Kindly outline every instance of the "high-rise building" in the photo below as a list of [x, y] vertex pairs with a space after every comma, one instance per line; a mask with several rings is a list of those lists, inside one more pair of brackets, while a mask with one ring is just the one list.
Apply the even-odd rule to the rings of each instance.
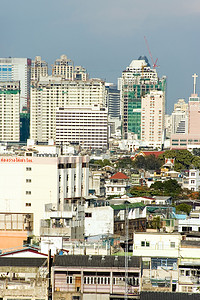
[[120, 118], [120, 92], [114, 84], [110, 83], [107, 83], [105, 84], [106, 88], [107, 96], [106, 94], [107, 102], [106, 100], [107, 104], [109, 117], [114, 118]]
[[30, 98], [30, 90], [31, 68], [31, 59], [25, 58], [0, 58], [0, 81], [20, 81], [20, 112], [22, 112], [23, 107], [27, 107], [29, 110], [30, 102], [29, 104]]
[[172, 113], [172, 134], [180, 134], [178, 133], [187, 134], [188, 132], [188, 103], [186, 103], [184, 99], [179, 99], [177, 103], [174, 104], [174, 110]]
[[66, 55], [61, 55], [60, 59], [57, 59], [54, 64], [52, 70], [52, 75], [55, 76], [59, 76], [63, 78], [63, 79], [72, 80], [74, 79], [74, 64], [72, 60], [68, 59]]
[[150, 93], [145, 95], [142, 99], [141, 104], [141, 141], [146, 142], [147, 146], [154, 147], [154, 148], [158, 147], [161, 148], [164, 141], [164, 119], [165, 103], [164, 92], [162, 91], [150, 91]]
[[20, 82], [18, 81], [7, 81], [3, 82], [0, 82], [0, 141], [8, 141], [19, 142], [20, 140]]
[[56, 144], [61, 145], [59, 144], [74, 143], [78, 144], [84, 149], [107, 149], [108, 145], [108, 113], [107, 108], [103, 108], [96, 104], [91, 106], [81, 106], [62, 108], [58, 108], [56, 112]]
[[122, 72], [122, 76], [119, 82], [121, 89], [122, 115], [122, 134], [125, 139], [128, 137], [128, 133], [132, 133], [137, 135], [137, 139], [141, 140], [141, 99], [152, 90], [158, 91], [162, 91], [164, 99], [165, 100], [166, 81], [166, 77], [162, 77], [162, 79], [159, 79], [157, 74], [156, 69], [151, 69], [146, 58], [139, 60], [133, 60], [126, 70]]
[[92, 79], [85, 81], [73, 81], [63, 80], [59, 77], [52, 77], [50, 76], [41, 78], [35, 85], [31, 87], [31, 110], [30, 133], [31, 138], [43, 142], [45, 142], [52, 138], [55, 140], [56, 138], [56, 108], [68, 108], [76, 106], [78, 108], [91, 106], [96, 104], [102, 107], [106, 106], [105, 105], [105, 99], [106, 95], [105, 90], [105, 84], [103, 80], [97, 79]]
[[42, 60], [40, 56], [36, 56], [35, 59], [36, 60], [32, 60], [31, 65], [31, 82], [32, 80], [36, 80], [36, 81], [40, 79], [40, 77], [43, 77], [48, 76], [48, 64], [47, 62]]
[[194, 148], [199, 147], [200, 143], [200, 98], [199, 98], [197, 93], [196, 92], [196, 78], [199, 77], [195, 74], [193, 75], [194, 81], [194, 88], [193, 92], [189, 98], [188, 107], [188, 114], [186, 111], [186, 113], [188, 117], [188, 126], [186, 127], [185, 132], [180, 130], [180, 124], [179, 127], [179, 132], [177, 129], [175, 133], [171, 135], [171, 148], [175, 149], [186, 148], [190, 149]]

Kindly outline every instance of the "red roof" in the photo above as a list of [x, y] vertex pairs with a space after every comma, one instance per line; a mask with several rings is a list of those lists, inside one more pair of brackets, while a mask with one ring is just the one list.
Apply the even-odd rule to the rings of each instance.
[[157, 157], [161, 154], [165, 152], [166, 151], [142, 151], [141, 155], [142, 153], [144, 156], [153, 155], [156, 157]]
[[122, 172], [118, 172], [111, 177], [109, 178], [112, 179], [128, 179], [128, 177], [124, 174]]

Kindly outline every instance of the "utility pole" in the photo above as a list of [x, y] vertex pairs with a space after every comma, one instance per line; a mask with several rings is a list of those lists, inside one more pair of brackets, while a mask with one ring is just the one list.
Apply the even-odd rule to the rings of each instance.
[[51, 253], [51, 248], [48, 252], [48, 281], [47, 292], [47, 296], [48, 300], [52, 300], [52, 290], [51, 275], [52, 262]]
[[125, 300], [129, 299], [128, 298], [128, 248], [129, 232], [129, 227], [128, 216], [129, 208], [128, 210], [128, 206], [126, 203], [125, 216]]

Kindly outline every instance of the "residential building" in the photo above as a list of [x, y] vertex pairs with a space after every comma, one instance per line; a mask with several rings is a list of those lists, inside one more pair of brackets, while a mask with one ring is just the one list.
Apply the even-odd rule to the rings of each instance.
[[36, 56], [35, 59], [36, 60], [32, 60], [31, 65], [31, 81], [37, 81], [41, 78], [39, 77], [44, 77], [48, 76], [48, 64], [47, 62], [42, 60], [40, 56]]
[[106, 181], [105, 187], [106, 189], [106, 197], [116, 195], [124, 195], [129, 187], [129, 178], [124, 174], [120, 172], [118, 172], [112, 176], [107, 180]]
[[30, 104], [30, 90], [31, 68], [31, 59], [25, 58], [0, 58], [0, 81], [20, 81], [20, 112], [22, 112], [23, 107], [27, 107], [29, 110]]
[[53, 299], [68, 298], [69, 296], [73, 299], [93, 300], [96, 297], [103, 300], [116, 299], [125, 299], [126, 295], [131, 299], [139, 299], [140, 273], [140, 258], [134, 257], [129, 257], [127, 266], [125, 269], [125, 261], [124, 257], [118, 256], [83, 255], [77, 256], [75, 260], [73, 255], [67, 255], [63, 256], [56, 256], [55, 262], [53, 268], [53, 276], [54, 280], [53, 293]]
[[99, 105], [104, 108], [105, 104], [105, 85], [103, 81], [99, 79], [91, 79], [87, 81], [71, 81], [63, 80], [59, 77], [52, 77], [50, 76], [41, 78], [31, 89], [31, 109], [30, 132], [30, 137], [41, 142], [47, 142], [50, 138], [56, 140], [56, 110], [59, 108], [70, 108], [77, 107], [82, 108], [94, 105]]
[[0, 297], [3, 299], [16, 299], [20, 298], [33, 299], [33, 300], [40, 299], [46, 299], [47, 292], [48, 282], [47, 256], [41, 256], [39, 257], [4, 257], [0, 257]]
[[181, 235], [178, 233], [171, 233], [149, 232], [136, 232], [134, 233], [133, 234], [133, 254], [134, 256], [155, 257], [178, 258], [179, 256], [179, 250], [181, 238]]
[[74, 80], [74, 64], [72, 60], [67, 58], [67, 56], [65, 55], [61, 55], [60, 59], [56, 59], [56, 60], [52, 68], [52, 75], [54, 76], [58, 76], [63, 78], [61, 79]]
[[114, 215], [113, 210], [110, 206], [92, 207], [90, 206], [85, 208], [85, 235], [86, 237], [90, 236], [101, 235], [105, 235], [105, 234], [109, 235], [114, 233]]
[[78, 144], [83, 149], [108, 149], [108, 115], [107, 108], [103, 108], [96, 104], [97, 105], [85, 106], [71, 106], [64, 108], [61, 107], [56, 110], [56, 144], [61, 145], [61, 144], [72, 143]]
[[142, 96], [141, 105], [141, 140], [146, 143], [147, 146], [155, 148], [162, 148], [162, 145], [164, 141], [164, 118], [165, 104], [165, 100], [163, 91], [149, 91], [151, 92], [143, 97]]
[[141, 140], [141, 99], [152, 90], [159, 91], [163, 91], [164, 103], [165, 103], [166, 77], [159, 79], [157, 74], [156, 69], [151, 69], [146, 58], [142, 58], [137, 60], [133, 60], [126, 70], [122, 72], [122, 76], [119, 82], [119, 87], [121, 91], [122, 113], [122, 132], [123, 138], [127, 139], [129, 132], [137, 135], [137, 139]]
[[[171, 135], [171, 149], [185, 149], [190, 148], [190, 149], [199, 147], [200, 141], [200, 118], [199, 114], [200, 108], [200, 98], [199, 98], [197, 93], [196, 92], [196, 78], [199, 77], [195, 74], [193, 75], [194, 81], [194, 88], [193, 92], [189, 98], [188, 106], [188, 131], [185, 130], [187, 130], [187, 126], [185, 126], [181, 120], [179, 123], [179, 131]], [[187, 120], [184, 116], [185, 119], [184, 123], [187, 123]], [[185, 105], [184, 107], [183, 105], [184, 109], [186, 109]]]
[[1, 81], [0, 84], [0, 139], [1, 141], [12, 142], [19, 142], [20, 140], [20, 82], [18, 81]]
[[71, 203], [74, 202], [70, 199], [80, 199], [88, 196], [89, 157], [75, 156], [62, 156], [55, 152], [54, 153], [48, 152], [48, 146], [46, 146], [46, 153], [39, 153], [34, 150], [30, 151], [23, 151], [20, 156], [14, 155], [0, 157], [0, 175], [2, 179], [0, 183], [0, 211], [3, 212], [33, 214], [33, 234], [39, 237], [40, 231], [40, 220], [44, 219], [45, 209], [45, 204], [49, 204], [53, 210], [54, 209], [62, 211], [65, 205], [72, 207]]

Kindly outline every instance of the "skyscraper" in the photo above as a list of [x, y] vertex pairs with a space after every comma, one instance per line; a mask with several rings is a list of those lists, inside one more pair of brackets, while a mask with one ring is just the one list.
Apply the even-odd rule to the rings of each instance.
[[20, 114], [19, 110], [20, 104], [20, 82], [18, 81], [8, 81], [4, 82], [0, 82], [0, 141], [19, 142], [20, 138]]
[[162, 77], [162, 79], [159, 79], [157, 74], [156, 69], [151, 69], [149, 65], [148, 61], [145, 57], [145, 59], [133, 60], [126, 70], [122, 72], [122, 76], [119, 81], [120, 82], [122, 109], [122, 132], [123, 138], [127, 138], [129, 132], [137, 135], [137, 139], [141, 141], [141, 99], [152, 90], [159, 91], [163, 91], [164, 103], [165, 101], [166, 77]]
[[30, 104], [30, 90], [31, 68], [31, 59], [25, 58], [0, 58], [0, 81], [20, 81], [20, 112], [22, 112], [23, 107], [27, 107], [29, 110]]

